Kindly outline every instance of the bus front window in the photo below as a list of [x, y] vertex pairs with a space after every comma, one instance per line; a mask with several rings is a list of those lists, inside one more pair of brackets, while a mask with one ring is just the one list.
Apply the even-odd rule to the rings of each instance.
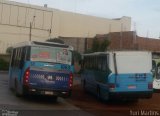
[[65, 48], [55, 47], [44, 47], [46, 46], [42, 47], [42, 46], [40, 47], [34, 46], [32, 47], [31, 48], [31, 61], [36, 61], [47, 62], [51, 62], [58, 63], [67, 64], [71, 65], [72, 58], [72, 54], [70, 50], [69, 52], [69, 50]]

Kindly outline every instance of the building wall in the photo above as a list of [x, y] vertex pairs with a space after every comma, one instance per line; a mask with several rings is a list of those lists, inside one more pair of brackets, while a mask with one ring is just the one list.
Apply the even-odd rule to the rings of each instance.
[[[109, 39], [110, 43], [109, 47], [107, 48], [110, 50], [143, 50], [155, 52], [160, 52], [160, 40], [152, 38], [140, 37], [135, 34], [137, 33], [132, 31], [129, 31], [125, 32], [113, 32], [108, 34], [100, 35], [95, 36], [97, 37], [99, 41], [101, 41], [105, 39]], [[87, 41], [87, 49], [90, 49], [92, 46], [93, 38], [88, 38]]]
[[137, 41], [138, 49], [147, 50], [155, 52], [159, 52], [160, 50], [160, 40], [151, 38], [150, 38], [136, 37], [138, 38]]
[[85, 49], [85, 38], [78, 38], [64, 37], [59, 37], [59, 39], [60, 39], [65, 42], [65, 43], [74, 47], [74, 50], [79, 52], [80, 53], [84, 53]]
[[32, 34], [31, 39], [33, 40], [44, 41], [49, 38], [54, 38], [59, 36], [66, 37], [93, 37], [97, 34], [104, 34], [109, 32], [122, 31], [120, 30], [130, 31], [131, 27], [131, 18], [127, 17], [123, 17], [119, 19], [109, 19], [90, 16], [63, 11], [55, 9], [25, 4], [14, 2], [2, 0], [0, 0], [0, 53], [5, 53], [7, 47], [19, 42], [26, 41], [30, 40], [29, 39], [30, 27], [30, 23], [32, 23], [32, 27], [31, 32]]

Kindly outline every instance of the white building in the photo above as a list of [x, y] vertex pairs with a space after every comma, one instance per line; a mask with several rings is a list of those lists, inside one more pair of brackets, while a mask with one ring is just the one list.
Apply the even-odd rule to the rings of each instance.
[[51, 8], [44, 7], [27, 4], [24, 4], [15, 2], [0, 0], [0, 53], [4, 53], [6, 52], [6, 48], [18, 42], [27, 41], [29, 40], [30, 36], [30, 24], [32, 25], [31, 34], [31, 39], [33, 40], [44, 41], [49, 38], [54, 38], [59, 36], [64, 37], [93, 37], [97, 34], [105, 34], [109, 32], [130, 31], [131, 29], [131, 18], [129, 17], [124, 17], [117, 19], [109, 19], [92, 16], [84, 15], [71, 12], [68, 12], [55, 9]]

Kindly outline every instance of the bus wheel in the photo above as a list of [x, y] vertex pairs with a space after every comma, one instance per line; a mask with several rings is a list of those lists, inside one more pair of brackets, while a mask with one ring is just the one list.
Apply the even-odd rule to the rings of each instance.
[[86, 92], [86, 83], [84, 79], [83, 84], [83, 91]]
[[18, 87], [16, 79], [15, 81], [15, 93], [17, 97], [20, 97], [20, 94], [18, 92]]
[[11, 79], [9, 79], [9, 88], [12, 92], [14, 90], [11, 84]]
[[71, 97], [72, 95], [72, 90], [70, 90], [68, 94], [68, 97]]
[[53, 102], [57, 102], [58, 97], [57, 96], [53, 96], [52, 99]]
[[138, 99], [134, 99], [130, 100], [130, 102], [134, 103], [138, 103]]
[[72, 90], [69, 90], [68, 94], [63, 96], [63, 98], [68, 98], [72, 96]]
[[100, 102], [101, 100], [100, 88], [101, 87], [97, 86], [97, 98]]

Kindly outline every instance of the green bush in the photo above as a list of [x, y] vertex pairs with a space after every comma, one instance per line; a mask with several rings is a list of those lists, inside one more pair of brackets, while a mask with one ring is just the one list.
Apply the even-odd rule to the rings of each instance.
[[106, 38], [102, 41], [99, 41], [98, 38], [94, 37], [96, 38], [93, 38], [93, 40], [92, 47], [86, 51], [84, 52], [87, 53], [99, 52], [103, 52], [107, 51], [107, 49], [110, 44], [110, 42], [108, 38]]
[[8, 70], [9, 68], [9, 62], [4, 61], [6, 60], [0, 59], [0, 70]]
[[13, 47], [8, 47], [6, 51], [6, 53], [11, 54]]

